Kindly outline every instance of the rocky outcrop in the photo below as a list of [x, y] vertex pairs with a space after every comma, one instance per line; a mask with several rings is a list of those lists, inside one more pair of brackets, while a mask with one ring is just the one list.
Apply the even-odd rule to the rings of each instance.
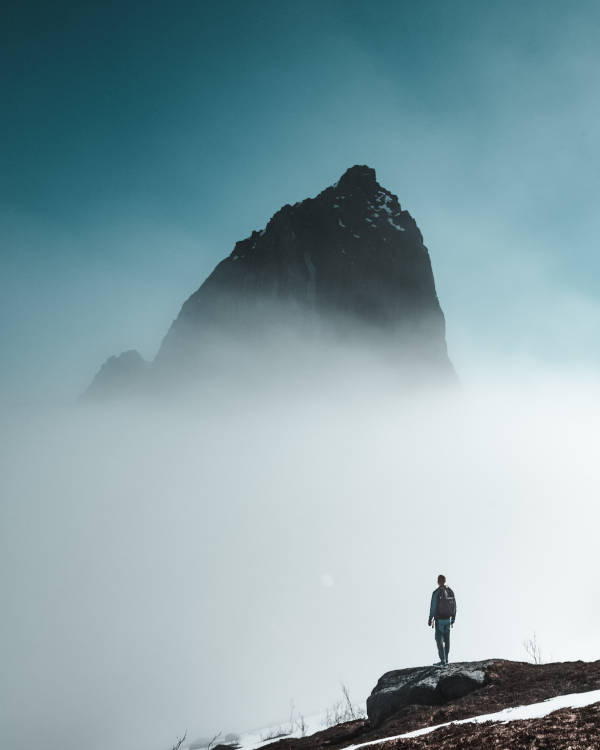
[[230, 255], [220, 262], [198, 290], [189, 297], [165, 337], [156, 358], [148, 370], [137, 352], [128, 352], [106, 362], [85, 395], [92, 397], [118, 392], [120, 382], [127, 386], [135, 382], [171, 384], [179, 377], [219, 371], [219, 354], [227, 352], [226, 368], [241, 369], [235, 353], [243, 350], [256, 360], [261, 358], [261, 341], [270, 336], [265, 372], [281, 350], [293, 348], [285, 341], [292, 329], [301, 342], [340, 340], [365, 347], [375, 346], [395, 359], [394, 365], [401, 376], [408, 372], [409, 382], [422, 382], [424, 376], [454, 381], [454, 371], [447, 355], [444, 318], [437, 296], [429, 254], [414, 218], [400, 206], [397, 196], [380, 185], [372, 168], [358, 165], [349, 168], [337, 182], [314, 197], [292, 205], [287, 204], [274, 214], [265, 228], [238, 242]]
[[404, 706], [413, 705], [436, 706], [463, 697], [485, 685], [488, 680], [488, 670], [494, 661], [454, 663], [443, 669], [435, 667], [412, 668], [397, 670], [386, 673], [381, 677], [367, 700], [367, 713], [371, 724], [376, 727]]
[[[410, 732], [496, 712], [511, 707], [542, 702], [553, 697], [596, 690], [600, 690], [600, 662], [570, 662], [536, 665], [528, 663], [494, 659], [484, 662], [450, 665], [450, 669], [466, 667], [486, 673], [484, 685], [458, 698], [448, 698], [434, 704], [413, 703], [402, 706], [376, 727], [370, 721], [359, 719], [338, 724], [306, 737], [283, 739], [268, 745], [269, 750], [329, 750], [333, 747], [350, 748], [369, 743], [368, 750], [392, 746], [389, 738]], [[431, 749], [452, 750], [463, 747], [476, 748], [515, 748], [534, 747], [546, 750], [557, 748], [596, 748], [600, 721], [600, 703], [584, 708], [559, 710], [543, 718], [518, 721], [476, 724], [468, 723], [446, 725], [428, 735], [392, 741], [394, 747], [409, 750]], [[397, 670], [381, 677], [394, 674], [430, 670], [424, 667], [419, 670]]]

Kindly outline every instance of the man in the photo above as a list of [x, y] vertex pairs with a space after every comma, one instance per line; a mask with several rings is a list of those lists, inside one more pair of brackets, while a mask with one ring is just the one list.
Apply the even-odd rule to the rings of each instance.
[[454, 623], [456, 614], [456, 601], [453, 591], [445, 585], [447, 579], [441, 573], [438, 577], [438, 588], [432, 593], [428, 622], [429, 627], [435, 620], [435, 637], [440, 661], [435, 663], [434, 666], [447, 666], [450, 646], [450, 630]]

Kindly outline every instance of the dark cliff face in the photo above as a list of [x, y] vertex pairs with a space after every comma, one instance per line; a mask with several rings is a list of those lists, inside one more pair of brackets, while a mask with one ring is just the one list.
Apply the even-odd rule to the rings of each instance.
[[[115, 357], [98, 374], [87, 394], [100, 397], [105, 390], [112, 395], [120, 382], [136, 380], [146, 388], [168, 374], [167, 382], [172, 382], [172, 376], [191, 375], [242, 363], [243, 355], [253, 360], [262, 356], [266, 369], [283, 350], [294, 348], [285, 339], [292, 331], [301, 345], [336, 340], [377, 347], [388, 356], [398, 356], [398, 371], [409, 370], [413, 364], [422, 373], [453, 379], [455, 375], [447, 354], [444, 317], [437, 298], [429, 254], [415, 220], [400, 206], [397, 197], [377, 183], [375, 171], [367, 166], [353, 166], [334, 184], [316, 196], [295, 204], [283, 206], [269, 221], [266, 228], [237, 243], [232, 253], [219, 263], [199, 289], [188, 298], [166, 336], [154, 362], [145, 369], [140, 362]], [[268, 353], [256, 349], [272, 332]], [[218, 360], [225, 348], [228, 358]]]
[[296, 315], [302, 319], [312, 315], [322, 327], [332, 327], [348, 335], [353, 329], [367, 335], [391, 335], [390, 347], [404, 348], [433, 361], [440, 367], [451, 369], [446, 352], [444, 318], [437, 297], [429, 255], [414, 219], [400, 207], [397, 197], [379, 185], [374, 170], [366, 166], [354, 166], [346, 171], [337, 184], [327, 188], [314, 198], [281, 207], [264, 229], [237, 243], [232, 253], [218, 265], [204, 283], [185, 303], [163, 342], [156, 361], [167, 362], [201, 350], [204, 339], [216, 332], [251, 336], [270, 324], [280, 324], [283, 309], [291, 320]]

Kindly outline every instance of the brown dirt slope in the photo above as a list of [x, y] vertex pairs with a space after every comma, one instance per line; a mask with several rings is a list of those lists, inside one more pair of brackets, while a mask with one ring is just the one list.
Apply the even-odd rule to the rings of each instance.
[[[539, 665], [501, 660], [495, 660], [489, 672], [489, 683], [480, 690], [441, 706], [406, 706], [375, 730], [364, 720], [344, 723], [307, 737], [296, 739], [283, 739], [269, 745], [269, 750], [322, 750], [337, 748], [383, 738], [421, 728], [501, 710], [513, 706], [534, 703], [559, 695], [600, 689], [600, 662], [570, 662]], [[600, 709], [597, 705], [581, 709], [564, 709], [542, 719], [512, 722], [508, 724], [462, 725], [444, 728], [422, 737], [385, 743], [385, 749], [440, 748], [444, 750], [464, 747], [479, 748], [533, 748], [537, 750], [562, 748], [574, 750], [600, 750]]]
[[466, 724], [442, 728], [422, 737], [395, 741], [377, 746], [377, 750], [423, 750], [427, 749], [446, 750], [458, 750], [462, 748], [495, 748], [505, 750], [521, 749], [536, 750], [598, 750], [600, 746], [600, 705], [596, 704], [582, 709], [563, 709], [543, 718], [524, 721], [515, 721], [508, 723]]

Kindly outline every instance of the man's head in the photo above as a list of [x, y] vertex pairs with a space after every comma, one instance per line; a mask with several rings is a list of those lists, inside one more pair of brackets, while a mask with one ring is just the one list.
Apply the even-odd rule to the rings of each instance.
[[446, 578], [443, 574], [439, 574], [441, 575], [438, 575], [438, 586], [442, 587], [443, 586], [444, 586], [446, 582]]

